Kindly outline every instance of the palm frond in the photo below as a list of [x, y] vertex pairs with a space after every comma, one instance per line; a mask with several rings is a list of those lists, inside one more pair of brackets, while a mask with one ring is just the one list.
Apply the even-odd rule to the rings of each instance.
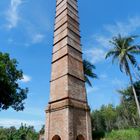
[[86, 83], [91, 86], [92, 85], [89, 79], [90, 78], [98, 79], [96, 78], [98, 78], [97, 75], [92, 71], [96, 68], [92, 63], [88, 62], [90, 61], [84, 60], [83, 61], [84, 75]]
[[88, 85], [92, 87], [92, 85], [88, 77], [86, 76], [85, 75], [85, 80]]
[[95, 69], [96, 68], [93, 64], [86, 60], [83, 60], [83, 64], [85, 68]]
[[123, 72], [124, 68], [124, 59], [120, 59], [119, 62], [120, 71]]
[[126, 58], [124, 60], [124, 70], [127, 76], [130, 72], [130, 70], [128, 62]]
[[128, 51], [132, 54], [140, 54], [140, 45], [132, 45], [134, 46], [130, 46], [128, 49]]
[[134, 42], [134, 40], [138, 37], [140, 36], [137, 35], [133, 35], [125, 37], [125, 39], [129, 44]]
[[140, 45], [132, 45], [128, 47], [128, 49], [129, 51], [137, 49], [140, 49]]
[[115, 53], [112, 59], [112, 63], [114, 63], [116, 59], [117, 61], [119, 53], [117, 51], [116, 54]]
[[133, 55], [129, 54], [127, 54], [128, 61], [135, 67], [137, 66], [137, 62], [135, 57]]
[[114, 48], [107, 53], [105, 58], [107, 58], [111, 56], [112, 56], [112, 63], [114, 63], [114, 61], [118, 59], [118, 61], [121, 73], [122, 72], [126, 72], [124, 73], [128, 74], [128, 72], [130, 72], [129, 64], [131, 64], [133, 66], [137, 66], [137, 62], [135, 56], [134, 58], [133, 54], [140, 54], [140, 45], [133, 45], [134, 40], [139, 36], [134, 35], [134, 36], [123, 37], [119, 34], [118, 36], [112, 38], [112, 41], [110, 41], [114, 47]]
[[114, 50], [115, 49], [111, 50], [106, 54], [105, 59], [107, 59], [109, 57], [114, 55], [116, 51]]

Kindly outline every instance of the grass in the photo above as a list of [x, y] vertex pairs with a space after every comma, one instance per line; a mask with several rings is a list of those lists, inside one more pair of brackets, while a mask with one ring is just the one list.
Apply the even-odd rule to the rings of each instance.
[[129, 129], [127, 130], [123, 130], [113, 131], [110, 133], [106, 134], [106, 136], [104, 140], [140, 140], [140, 129]]

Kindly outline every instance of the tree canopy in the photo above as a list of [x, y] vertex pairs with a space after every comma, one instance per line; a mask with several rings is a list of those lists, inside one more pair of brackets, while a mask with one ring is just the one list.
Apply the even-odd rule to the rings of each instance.
[[23, 77], [23, 73], [22, 70], [18, 70], [18, 63], [16, 59], [10, 59], [10, 57], [8, 53], [1, 53], [0, 51], [0, 109], [6, 110], [10, 107], [17, 111], [25, 109], [24, 108], [24, 104], [23, 99], [24, 101], [27, 97], [27, 94], [28, 90], [26, 87], [25, 89], [20, 87], [19, 84], [19, 79], [20, 81]]
[[27, 126], [22, 124], [19, 129], [17, 129], [13, 126], [9, 128], [6, 128], [0, 127], [0, 140], [38, 140], [39, 138], [39, 133], [36, 132], [33, 126], [28, 126], [27, 128]]

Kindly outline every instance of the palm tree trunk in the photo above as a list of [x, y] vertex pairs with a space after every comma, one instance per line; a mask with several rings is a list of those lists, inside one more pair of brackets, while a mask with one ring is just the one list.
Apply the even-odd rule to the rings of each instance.
[[131, 85], [133, 92], [136, 104], [138, 112], [139, 117], [140, 119], [140, 107], [139, 103], [136, 92], [133, 82], [132, 76], [129, 70], [129, 76], [131, 84]]

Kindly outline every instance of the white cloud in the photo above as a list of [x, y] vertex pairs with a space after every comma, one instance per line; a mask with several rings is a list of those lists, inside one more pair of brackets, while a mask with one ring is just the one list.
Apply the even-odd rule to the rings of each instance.
[[87, 87], [87, 94], [92, 93], [94, 93], [98, 91], [100, 89], [96, 86], [92, 86], [94, 87]]
[[90, 49], [85, 51], [85, 54], [88, 59], [93, 63], [98, 63], [104, 60], [105, 58], [106, 51], [111, 48], [111, 44], [109, 42], [112, 38], [114, 36], [119, 34], [124, 35], [128, 35], [134, 32], [139, 28], [140, 30], [140, 17], [132, 17], [125, 21], [118, 21], [114, 24], [112, 24], [104, 25], [103, 32], [100, 34], [99, 34], [92, 36], [92, 40], [96, 40], [95, 41], [93, 46], [99, 46], [99, 48], [96, 48], [98, 47], [91, 49], [90, 47]]
[[98, 48], [95, 48], [87, 50], [84, 52], [86, 56], [88, 59], [89, 60], [94, 64], [102, 61], [106, 59], [105, 58], [106, 51], [102, 49]]
[[119, 34], [124, 35], [128, 35], [132, 33], [138, 29], [139, 27], [140, 29], [140, 17], [131, 17], [133, 18], [129, 18], [127, 21], [121, 22], [123, 21], [117, 21], [114, 25], [110, 24], [111, 25], [106, 25], [104, 26], [105, 30], [109, 32], [111, 35], [115, 35]]
[[111, 37], [100, 35], [96, 36], [94, 38], [99, 46], [101, 47], [108, 48], [110, 47], [110, 43], [109, 42], [111, 38]]
[[13, 43], [15, 41], [11, 38], [10, 38], [7, 40], [9, 44]]
[[134, 33], [137, 29], [140, 29], [140, 17], [132, 17], [124, 21], [118, 21], [113, 24], [108, 24], [103, 26], [103, 32], [99, 34], [93, 36], [92, 39], [95, 40], [97, 45], [101, 47], [104, 47], [106, 49], [110, 49], [111, 45], [109, 42], [112, 38], [113, 37], [119, 34], [123, 35], [124, 36], [130, 35]]
[[26, 83], [31, 81], [31, 77], [27, 75], [23, 75], [23, 79], [20, 80], [25, 83]]
[[25, 124], [29, 126], [33, 126], [39, 129], [40, 127], [41, 129], [41, 126], [45, 123], [41, 121], [31, 120], [25, 120], [15, 119], [3, 118], [5, 119], [0, 119], [0, 126], [7, 127], [14, 126], [18, 128], [22, 125], [20, 124]]
[[19, 17], [19, 12], [18, 14], [19, 7], [22, 3], [22, 0], [11, 0], [10, 6], [7, 12], [6, 13], [6, 18], [8, 22], [7, 28], [10, 29], [11, 29], [17, 26], [18, 22], [20, 18]]
[[111, 83], [118, 88], [121, 88], [125, 86], [126, 85], [126, 81], [125, 83], [122, 79], [114, 78], [114, 80], [113, 78]]
[[99, 79], [107, 79], [109, 77], [105, 74], [100, 74], [99, 77]]
[[42, 108], [38, 108], [34, 107], [34, 108], [25, 107], [24, 111], [22, 112], [18, 112], [18, 115], [20, 113], [22, 115], [32, 115], [33, 117], [37, 116], [41, 116], [39, 115], [44, 114], [44, 110], [46, 109]]
[[33, 44], [40, 43], [43, 41], [45, 36], [42, 34], [38, 33], [32, 36], [32, 42]]

